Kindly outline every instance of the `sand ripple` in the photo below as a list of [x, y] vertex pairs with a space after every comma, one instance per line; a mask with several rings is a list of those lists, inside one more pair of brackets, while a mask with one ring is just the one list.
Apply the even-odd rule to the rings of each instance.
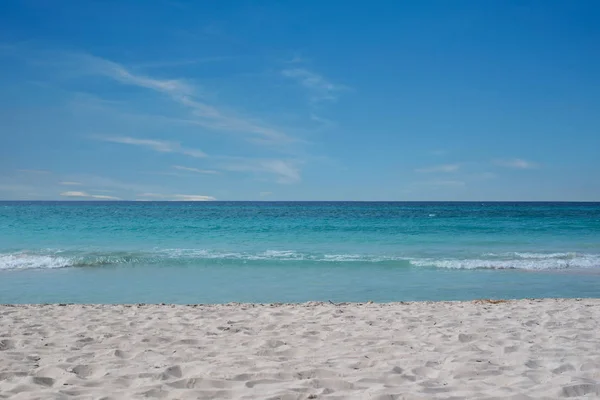
[[0, 398], [24, 399], [322, 399], [544, 399], [600, 397], [600, 300], [529, 300], [494, 303], [486, 302], [439, 302], [341, 305], [314, 303], [295, 305], [261, 305], [242, 304], [217, 306], [95, 305], [0, 306]]

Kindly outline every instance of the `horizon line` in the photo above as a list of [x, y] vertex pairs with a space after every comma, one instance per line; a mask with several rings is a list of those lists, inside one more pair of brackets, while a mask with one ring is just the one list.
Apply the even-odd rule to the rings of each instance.
[[600, 203], [600, 200], [205, 200], [201, 201], [187, 200], [63, 200], [4, 200], [0, 199], [0, 203], [17, 202], [42, 203], [43, 202], [68, 203], [251, 203], [345, 203]]

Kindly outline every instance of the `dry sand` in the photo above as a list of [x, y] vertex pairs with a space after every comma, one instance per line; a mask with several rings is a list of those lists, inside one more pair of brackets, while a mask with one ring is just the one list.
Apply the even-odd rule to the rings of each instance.
[[524, 300], [494, 304], [487, 302], [440, 302], [338, 305], [314, 303], [275, 306], [245, 304], [210, 306], [133, 305], [0, 306], [0, 398], [23, 399], [129, 399], [146, 398], [169, 399], [465, 399], [600, 398], [600, 299], [584, 300]]

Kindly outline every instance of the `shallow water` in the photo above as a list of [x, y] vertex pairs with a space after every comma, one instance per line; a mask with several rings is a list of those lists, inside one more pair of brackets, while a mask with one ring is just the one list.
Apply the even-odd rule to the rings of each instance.
[[220, 202], [198, 203], [112, 202], [0, 202], [0, 303], [77, 302], [111, 303], [130, 302], [219, 303], [224, 302], [293, 302], [315, 300], [350, 301], [449, 300], [480, 298], [570, 297], [600, 297], [600, 203], [258, 203]]

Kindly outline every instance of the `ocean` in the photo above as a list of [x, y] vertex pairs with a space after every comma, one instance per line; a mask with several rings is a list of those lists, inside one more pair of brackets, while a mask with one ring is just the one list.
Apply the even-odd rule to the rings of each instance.
[[436, 300], [462, 300], [487, 298], [600, 297], [600, 203], [503, 203], [481, 202], [458, 203], [368, 202], [0, 202], [0, 303], [210, 303], [251, 302], [264, 303], [318, 301], [342, 302]]

